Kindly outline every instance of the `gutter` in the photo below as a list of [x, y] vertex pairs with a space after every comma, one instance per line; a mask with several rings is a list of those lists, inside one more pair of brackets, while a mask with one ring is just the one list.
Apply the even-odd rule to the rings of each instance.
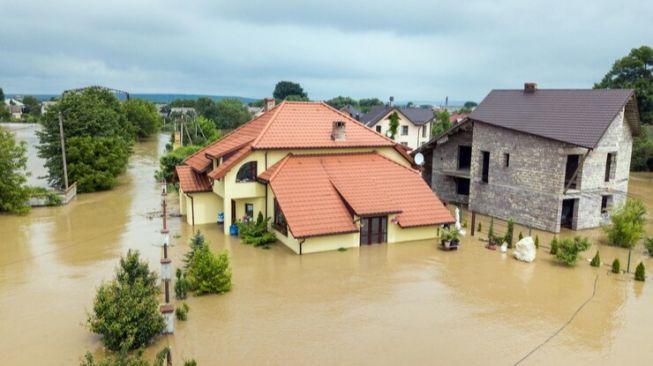
[[194, 226], [194, 203], [193, 196], [186, 193], [185, 196], [191, 200], [191, 225]]

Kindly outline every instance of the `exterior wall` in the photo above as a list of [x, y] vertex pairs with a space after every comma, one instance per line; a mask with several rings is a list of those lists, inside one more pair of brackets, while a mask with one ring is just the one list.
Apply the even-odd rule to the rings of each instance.
[[179, 201], [180, 215], [186, 215], [187, 211], [187, 201], [186, 203], [187, 198], [182, 189], [180, 187], [179, 189]]
[[302, 245], [302, 253], [304, 254], [336, 250], [340, 248], [353, 248], [359, 246], [359, 233], [350, 233], [344, 234], [322, 236], [307, 238]]
[[[560, 226], [561, 196], [563, 189], [566, 159], [564, 152], [565, 145], [548, 139], [521, 133], [476, 122], [474, 125], [471, 170], [470, 198], [469, 205], [470, 209], [479, 213], [500, 218], [505, 220], [511, 218], [517, 223], [548, 231], [559, 232]], [[489, 176], [488, 183], [483, 183], [481, 179], [482, 167], [482, 151], [490, 151]], [[505, 167], [504, 153], [510, 154], [510, 167]]]
[[432, 189], [440, 199], [446, 202], [453, 202], [467, 204], [469, 201], [469, 195], [461, 195], [457, 193], [457, 187], [455, 178], [450, 174], [453, 172], [460, 172], [460, 177], [466, 173], [468, 178], [471, 169], [466, 171], [458, 171], [458, 164], [459, 146], [472, 146], [472, 131], [458, 131], [460, 132], [448, 137], [448, 141], [441, 144], [437, 144], [435, 150], [433, 148], [431, 170], [432, 168], [431, 183]]
[[401, 228], [398, 224], [393, 224], [389, 217], [388, 224], [388, 243], [396, 243], [420, 240], [429, 240], [437, 238], [437, 229], [438, 225], [418, 227], [408, 228]]
[[[395, 141], [402, 143], [406, 143], [406, 145], [412, 149], [414, 149], [429, 141], [430, 137], [431, 122], [427, 123], [423, 126], [416, 126], [401, 113], [397, 113], [399, 117], [399, 126], [397, 134], [395, 137]], [[390, 123], [389, 116], [395, 111], [393, 110], [376, 123], [373, 127], [369, 127], [376, 131], [377, 126], [381, 126], [381, 132], [384, 136], [390, 128]], [[408, 126], [408, 135], [401, 135], [401, 126]], [[422, 131], [425, 127], [426, 133], [425, 137], [422, 137]]]
[[[217, 215], [223, 205], [223, 203], [220, 197], [211, 192], [204, 192], [200, 193], [196, 193], [184, 194], [188, 196], [185, 200], [186, 206], [185, 212], [186, 216], [186, 220], [188, 224], [193, 225], [193, 216], [194, 218], [194, 224], [197, 225], [213, 223], [217, 223]], [[180, 196], [182, 193], [180, 190]]]

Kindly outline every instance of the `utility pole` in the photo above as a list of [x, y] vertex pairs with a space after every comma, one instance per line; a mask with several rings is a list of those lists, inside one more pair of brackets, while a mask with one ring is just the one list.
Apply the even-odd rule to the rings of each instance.
[[160, 310], [164, 317], [166, 325], [164, 333], [169, 334], [174, 333], [174, 306], [170, 302], [170, 283], [172, 276], [172, 269], [171, 260], [168, 256], [169, 231], [167, 227], [167, 211], [166, 200], [167, 190], [166, 181], [162, 180], [162, 221], [163, 227], [161, 231], [163, 239], [163, 257], [161, 260], [161, 277], [164, 282], [165, 294], [165, 303], [160, 306]]
[[65, 147], [65, 143], [63, 125], [63, 120], [62, 113], [60, 110], [59, 115], [59, 122], [60, 136], [60, 140], [62, 152], [63, 167], [64, 177], [65, 189], [67, 190], [69, 186], [68, 182], [67, 167], [66, 156]]

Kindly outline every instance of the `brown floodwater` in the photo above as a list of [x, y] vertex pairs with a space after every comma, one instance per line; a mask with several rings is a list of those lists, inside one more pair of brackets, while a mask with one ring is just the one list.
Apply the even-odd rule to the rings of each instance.
[[[653, 279], [639, 284], [629, 275], [612, 275], [607, 264], [596, 270], [586, 262], [598, 248], [606, 264], [619, 257], [625, 267], [628, 251], [602, 245], [600, 230], [579, 232], [592, 238], [594, 244], [573, 269], [561, 266], [542, 248], [535, 263], [522, 263], [505, 254], [484, 249], [482, 239], [489, 222], [482, 217], [483, 233], [465, 237], [458, 252], [442, 252], [431, 242], [417, 242], [366, 247], [352, 250], [297, 256], [279, 243], [266, 250], [244, 245], [212, 225], [195, 226], [203, 231], [215, 251], [228, 250], [232, 257], [234, 289], [228, 294], [189, 298], [190, 311], [188, 322], [176, 322], [176, 334], [160, 338], [146, 352], [151, 356], [166, 343], [172, 347], [175, 362], [193, 357], [201, 365], [234, 365], [287, 364], [351, 365], [514, 364], [529, 354], [523, 365], [575, 364], [648, 364], [653, 357]], [[127, 172], [113, 191], [79, 196], [65, 207], [34, 209], [28, 216], [0, 216], [0, 357], [6, 365], [76, 365], [86, 350], [99, 355], [103, 352], [100, 338], [86, 330], [84, 323], [98, 284], [111, 278], [119, 257], [130, 248], [138, 249], [158, 272], [160, 253], [160, 219], [149, 219], [160, 207], [159, 187], [152, 177], [167, 137], [162, 135], [159, 139], [137, 144]], [[178, 265], [194, 229], [179, 218], [170, 218], [173, 263]], [[653, 218], [653, 174], [636, 174], [630, 181], [630, 195], [645, 200]], [[653, 263], [638, 246], [633, 252], [633, 264], [642, 260], [652, 272]], [[548, 245], [552, 235], [537, 231], [543, 245]], [[495, 229], [501, 233], [506, 224], [496, 221]], [[515, 235], [528, 231], [516, 226]], [[585, 302], [572, 321], [565, 325]], [[578, 234], [569, 230], [563, 236]]]

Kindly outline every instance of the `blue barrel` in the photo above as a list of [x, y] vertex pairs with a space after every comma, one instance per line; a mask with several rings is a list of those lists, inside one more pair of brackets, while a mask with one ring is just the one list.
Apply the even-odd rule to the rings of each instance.
[[238, 228], [237, 224], [231, 224], [229, 229], [230, 235], [234, 236], [238, 235]]

